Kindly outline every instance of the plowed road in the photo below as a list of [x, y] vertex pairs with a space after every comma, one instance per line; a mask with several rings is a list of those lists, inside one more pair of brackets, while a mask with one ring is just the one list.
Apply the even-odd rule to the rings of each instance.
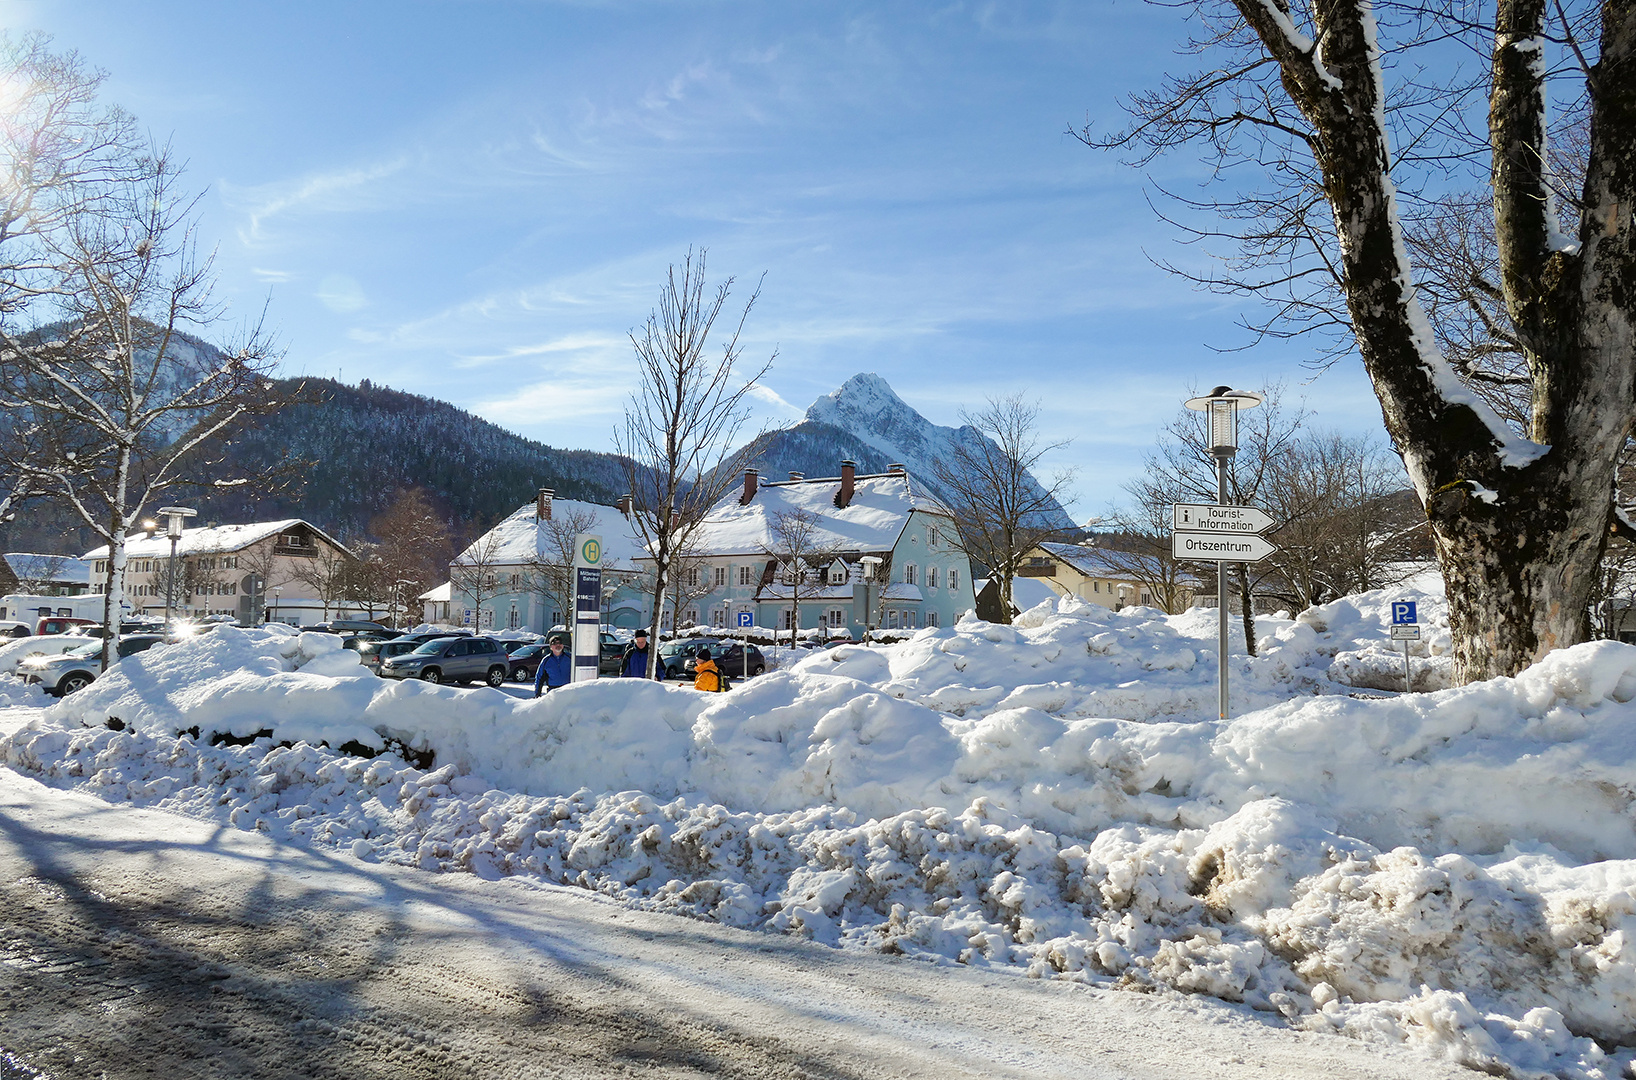
[[565, 1077], [928, 1078], [1056, 1077], [1093, 1078], [1471, 1078], [1472, 1073], [1349, 1040], [1273, 1029], [1241, 1011], [1200, 1000], [1109, 992], [819, 947], [793, 940], [630, 910], [579, 891], [384, 867], [166, 814], [120, 807], [49, 789], [0, 768], [0, 1078], [344, 1077], [349, 1078]]

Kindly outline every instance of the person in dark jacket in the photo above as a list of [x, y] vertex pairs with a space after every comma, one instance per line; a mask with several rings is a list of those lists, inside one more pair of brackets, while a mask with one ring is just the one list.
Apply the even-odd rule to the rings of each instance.
[[539, 698], [544, 690], [556, 689], [570, 682], [572, 673], [572, 658], [566, 651], [563, 639], [559, 637], [553, 637], [550, 642], [548, 654], [542, 658], [536, 673], [534, 689], [534, 696]]
[[[650, 656], [648, 630], [640, 629], [635, 632], [633, 643], [625, 652], [620, 677], [630, 677], [643, 678], [647, 676], [647, 670]], [[662, 670], [655, 667], [654, 679], [663, 680]]]

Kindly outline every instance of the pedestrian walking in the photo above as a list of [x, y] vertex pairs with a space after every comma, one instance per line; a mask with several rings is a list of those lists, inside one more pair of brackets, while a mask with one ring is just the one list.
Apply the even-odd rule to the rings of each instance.
[[695, 667], [696, 674], [694, 686], [697, 690], [714, 692], [728, 690], [728, 681], [714, 661], [708, 646], [700, 646]]
[[538, 697], [546, 690], [556, 689], [570, 682], [572, 671], [572, 658], [566, 651], [562, 637], [552, 637], [550, 641], [548, 654], [542, 658], [537, 669], [534, 688], [534, 696]]
[[[649, 635], [647, 630], [639, 629], [635, 633], [632, 645], [625, 651], [620, 677], [646, 678], [650, 656], [649, 649]], [[654, 679], [663, 680], [663, 672], [656, 667], [654, 673]]]

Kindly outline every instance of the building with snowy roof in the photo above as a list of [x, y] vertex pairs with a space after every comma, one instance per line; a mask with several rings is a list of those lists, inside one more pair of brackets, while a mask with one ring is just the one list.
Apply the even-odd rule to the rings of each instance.
[[90, 566], [76, 556], [33, 553], [7, 553], [0, 557], [0, 593], [27, 593], [38, 596], [66, 596], [79, 595], [90, 591]]
[[1166, 597], [1155, 594], [1156, 583], [1172, 581], [1170, 604], [1178, 611], [1196, 602], [1198, 583], [1193, 574], [1160, 564], [1160, 557], [1084, 544], [1046, 542], [1029, 551], [1018, 568], [1019, 576], [1043, 582], [1059, 595], [1073, 595], [1082, 600], [1117, 610], [1127, 605], [1167, 607]]
[[[970, 563], [949, 510], [912, 480], [905, 466], [895, 464], [882, 474], [858, 475], [853, 461], [842, 461], [840, 476], [811, 479], [792, 472], [787, 481], [763, 482], [754, 468], [745, 471], [743, 488], [724, 497], [706, 517], [695, 537], [694, 554], [681, 569], [684, 596], [679, 623], [734, 628], [746, 617], [756, 626], [773, 629], [820, 629], [829, 634], [861, 635], [868, 628], [910, 629], [951, 624], [975, 608]], [[805, 541], [793, 546], [779, 524], [797, 516], [807, 519]]]
[[[385, 613], [385, 602], [373, 606], [344, 602], [338, 594], [341, 576], [335, 569], [356, 559], [352, 552], [322, 530], [299, 518], [185, 529], [176, 544], [173, 614], [188, 616], [228, 615], [247, 625], [273, 620], [301, 626], [328, 618]], [[160, 528], [126, 538], [125, 598], [137, 614], [163, 616], [170, 582], [171, 538]], [[89, 569], [94, 593], [104, 592], [110, 550], [106, 544], [80, 556]]]
[[450, 563], [450, 596], [438, 602], [450, 621], [480, 629], [525, 629], [540, 633], [565, 623], [573, 601], [571, 564], [576, 534], [591, 533], [602, 536], [604, 593], [603, 623], [625, 628], [647, 625], [651, 602], [639, 581], [644, 571], [638, 560], [647, 553], [633, 528], [628, 496], [616, 507], [555, 497], [552, 489], [541, 488], [534, 502], [524, 505], [469, 545]]

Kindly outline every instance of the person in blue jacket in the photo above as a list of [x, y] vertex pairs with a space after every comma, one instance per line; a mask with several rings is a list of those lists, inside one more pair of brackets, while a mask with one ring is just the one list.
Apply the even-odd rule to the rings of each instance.
[[566, 651], [563, 638], [554, 636], [550, 641], [549, 652], [542, 660], [537, 670], [534, 688], [534, 696], [539, 698], [544, 690], [556, 689], [571, 682], [572, 666], [572, 657]]
[[[626, 650], [621, 671], [621, 677], [646, 678], [649, 659], [649, 637], [647, 629], [640, 629], [635, 632], [632, 646]], [[664, 676], [662, 669], [655, 667], [654, 678], [662, 681]]]

